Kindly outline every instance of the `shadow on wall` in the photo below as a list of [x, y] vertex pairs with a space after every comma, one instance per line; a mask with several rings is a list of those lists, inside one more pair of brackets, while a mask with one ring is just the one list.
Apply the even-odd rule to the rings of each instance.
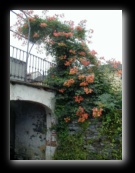
[[46, 133], [47, 129], [46, 124], [46, 107], [41, 104], [33, 102], [25, 101], [10, 101], [10, 160], [45, 160], [45, 154], [46, 148], [45, 144], [46, 138]]

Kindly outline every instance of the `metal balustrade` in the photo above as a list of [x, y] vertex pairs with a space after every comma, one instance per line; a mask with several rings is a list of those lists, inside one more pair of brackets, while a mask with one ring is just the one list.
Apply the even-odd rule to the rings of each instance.
[[[27, 52], [16, 47], [10, 45], [10, 79], [17, 80], [19, 80], [27, 82], [42, 82], [46, 77], [50, 68], [51, 67], [55, 66], [55, 63], [51, 62], [48, 61], [39, 57], [29, 53], [28, 60], [27, 64], [26, 62]], [[25, 70], [27, 67], [27, 72], [25, 75]]]

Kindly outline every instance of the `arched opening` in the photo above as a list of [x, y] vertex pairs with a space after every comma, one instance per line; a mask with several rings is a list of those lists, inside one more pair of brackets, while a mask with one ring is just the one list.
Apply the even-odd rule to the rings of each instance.
[[46, 121], [47, 109], [48, 108], [43, 105], [35, 102], [25, 101], [20, 101], [16, 100], [18, 101], [10, 101], [10, 159], [13, 160], [45, 160], [46, 142], [46, 137], [47, 125]]

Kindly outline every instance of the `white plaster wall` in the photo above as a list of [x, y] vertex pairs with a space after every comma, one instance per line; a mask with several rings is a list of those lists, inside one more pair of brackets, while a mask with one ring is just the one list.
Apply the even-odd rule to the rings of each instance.
[[46, 91], [41, 88], [40, 89], [24, 85], [14, 84], [14, 85], [10, 83], [10, 100], [25, 100], [37, 102], [45, 105], [53, 111], [54, 110], [55, 98], [55, 93], [53, 92]]

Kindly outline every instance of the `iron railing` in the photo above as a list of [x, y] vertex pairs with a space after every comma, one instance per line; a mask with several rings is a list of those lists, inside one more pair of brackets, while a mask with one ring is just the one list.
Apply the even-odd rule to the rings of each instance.
[[[30, 52], [33, 46], [33, 44], [29, 51], [29, 38], [28, 36], [27, 50], [27, 52], [16, 47], [10, 45], [10, 79], [15, 80], [19, 80], [27, 82], [38, 82], [42, 83], [42, 81], [46, 78], [49, 68], [55, 66], [55, 63], [50, 62], [44, 59], [39, 57], [32, 54], [30, 54]], [[28, 16], [33, 17], [25, 11], [24, 10], [20, 10], [21, 13], [25, 15], [25, 18], [20, 15], [14, 11], [12, 10], [10, 11], [24, 20], [28, 20], [27, 21], [29, 28], [28, 35], [29, 37], [30, 35], [30, 25]], [[21, 35], [15, 31], [10, 29], [10, 32], [13, 32], [21, 37], [25, 38], [23, 37], [25, 36]]]
[[[46, 77], [51, 66], [52, 67], [56, 65], [56, 64], [52, 62], [50, 62], [44, 59], [29, 53], [29, 57], [27, 62], [27, 52], [11, 45], [10, 46], [10, 79], [19, 80], [27, 82], [42, 82]], [[26, 74], [25, 70], [27, 66], [27, 72]]]

